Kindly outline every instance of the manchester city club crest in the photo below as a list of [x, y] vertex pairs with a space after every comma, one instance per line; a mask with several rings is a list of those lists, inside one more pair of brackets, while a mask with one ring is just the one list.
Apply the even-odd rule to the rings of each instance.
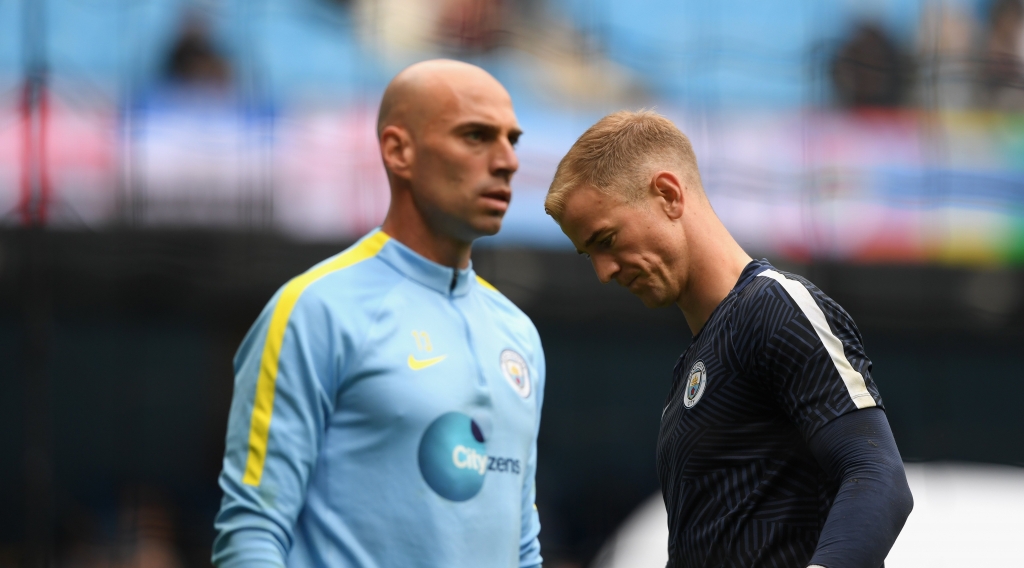
[[691, 408], [699, 401], [705, 390], [707, 380], [707, 376], [705, 366], [703, 362], [698, 360], [693, 366], [688, 374], [685, 390], [683, 398], [683, 403], [686, 408]]
[[510, 349], [506, 349], [500, 353], [500, 365], [503, 376], [512, 387], [522, 398], [526, 398], [530, 395], [531, 389], [531, 385], [528, 367], [524, 358], [516, 352]]

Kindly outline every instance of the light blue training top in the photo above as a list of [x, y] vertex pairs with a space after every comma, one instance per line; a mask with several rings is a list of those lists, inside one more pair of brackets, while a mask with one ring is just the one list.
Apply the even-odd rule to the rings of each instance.
[[458, 271], [429, 261], [377, 229], [346, 250], [290, 281], [274, 295], [245, 338], [234, 360], [236, 377], [220, 484], [225, 494], [215, 524], [214, 563], [219, 566], [446, 567], [523, 567], [540, 565], [539, 522], [535, 502], [536, 443], [544, 389], [545, 363], [538, 333], [527, 316], [470, 268]]

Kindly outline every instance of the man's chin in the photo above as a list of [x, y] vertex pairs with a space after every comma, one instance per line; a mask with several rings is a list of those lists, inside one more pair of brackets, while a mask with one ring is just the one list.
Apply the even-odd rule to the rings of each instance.
[[651, 290], [643, 290], [635, 294], [643, 303], [648, 308], [661, 308], [670, 306], [674, 304], [674, 302], [671, 298], [660, 295]]
[[492, 236], [497, 234], [500, 230], [502, 226], [503, 216], [496, 216], [478, 222], [473, 224], [472, 229], [476, 236], [476, 238]]

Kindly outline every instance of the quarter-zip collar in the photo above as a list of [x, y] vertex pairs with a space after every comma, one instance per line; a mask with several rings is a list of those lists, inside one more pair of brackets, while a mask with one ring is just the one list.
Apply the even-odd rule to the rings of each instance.
[[[446, 296], [458, 297], [467, 294], [476, 280], [476, 275], [472, 268], [472, 261], [466, 269], [454, 269], [429, 260], [393, 238], [390, 238], [378, 254], [379, 258], [407, 277]], [[371, 234], [381, 231], [378, 227]]]

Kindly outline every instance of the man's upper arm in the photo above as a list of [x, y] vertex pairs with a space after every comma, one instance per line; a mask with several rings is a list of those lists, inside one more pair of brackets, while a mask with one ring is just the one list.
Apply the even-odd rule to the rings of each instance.
[[255, 562], [282, 565], [292, 544], [294, 524], [303, 505], [309, 476], [316, 462], [319, 446], [331, 407], [332, 353], [327, 312], [316, 298], [300, 297], [287, 303], [287, 286], [271, 302], [254, 325], [237, 355], [235, 387], [230, 414], [223, 467], [219, 482], [224, 494], [222, 505], [215, 522], [218, 536], [214, 544], [214, 562], [219, 565], [248, 565]]
[[766, 270], [758, 278], [770, 278], [776, 282], [764, 290], [764, 341], [756, 362], [771, 391], [808, 440], [821, 426], [838, 417], [860, 408], [882, 407], [881, 398], [871, 376], [871, 363], [864, 351], [860, 335], [852, 319], [841, 307], [818, 290], [807, 286], [803, 281], [794, 279], [772, 270]]

